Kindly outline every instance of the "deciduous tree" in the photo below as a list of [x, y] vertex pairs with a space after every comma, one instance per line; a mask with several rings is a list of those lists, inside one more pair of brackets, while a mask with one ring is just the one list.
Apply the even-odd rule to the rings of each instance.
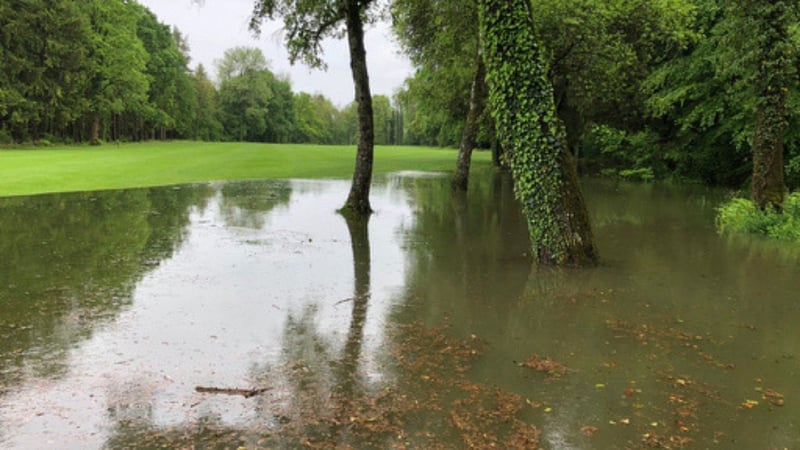
[[535, 258], [541, 263], [563, 265], [590, 265], [596, 262], [597, 256], [585, 203], [578, 182], [575, 167], [565, 140], [564, 128], [556, 116], [552, 86], [547, 76], [546, 65], [535, 34], [528, 0], [478, 0], [478, 11], [482, 46], [487, 72], [486, 78], [489, 89], [489, 106], [497, 125], [499, 135], [509, 154], [516, 195], [521, 202], [527, 221]]
[[372, 102], [364, 43], [364, 25], [370, 6], [374, 4], [374, 0], [256, 0], [250, 28], [258, 31], [262, 20], [267, 17], [272, 18], [282, 17], [286, 31], [286, 42], [292, 63], [299, 59], [312, 67], [323, 67], [321, 42], [324, 38], [340, 35], [344, 24], [350, 55], [350, 63], [355, 89], [355, 98], [358, 105], [358, 142], [355, 167], [349, 195], [341, 211], [358, 215], [369, 215], [372, 211], [369, 200], [374, 150], [374, 131]]

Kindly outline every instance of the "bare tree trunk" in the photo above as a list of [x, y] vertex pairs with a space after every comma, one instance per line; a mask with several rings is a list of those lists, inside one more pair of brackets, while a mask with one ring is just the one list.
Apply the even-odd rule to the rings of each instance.
[[456, 170], [452, 184], [453, 190], [467, 191], [468, 187], [469, 175], [472, 153], [475, 146], [480, 124], [479, 121], [484, 109], [486, 100], [485, 67], [480, 50], [478, 50], [476, 57], [476, 68], [472, 84], [470, 96], [470, 107], [467, 118], [460, 145]]
[[374, 150], [374, 131], [372, 98], [370, 89], [365, 50], [363, 24], [361, 16], [362, 2], [358, 0], [347, 0], [346, 11], [346, 24], [351, 65], [351, 70], [355, 88], [355, 97], [358, 107], [358, 140], [355, 166], [350, 191], [342, 212], [358, 215], [369, 215], [372, 211], [369, 199], [369, 195], [371, 182]]

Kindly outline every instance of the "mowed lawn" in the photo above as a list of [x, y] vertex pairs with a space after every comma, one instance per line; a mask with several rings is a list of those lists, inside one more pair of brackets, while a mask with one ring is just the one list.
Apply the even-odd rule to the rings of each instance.
[[[42, 149], [0, 150], [0, 196], [28, 195], [41, 193], [96, 190], [168, 185], [205, 181], [274, 178], [350, 178], [354, 166], [355, 146], [333, 146], [244, 143], [216, 143], [178, 141], [174, 142], [135, 143], [118, 145], [108, 144], [99, 147], [77, 146], [51, 147]], [[408, 170], [452, 172], [455, 168], [457, 152], [452, 149], [422, 147], [378, 146], [375, 150], [374, 174]], [[475, 152], [472, 162], [477, 165], [490, 164], [489, 152]]]

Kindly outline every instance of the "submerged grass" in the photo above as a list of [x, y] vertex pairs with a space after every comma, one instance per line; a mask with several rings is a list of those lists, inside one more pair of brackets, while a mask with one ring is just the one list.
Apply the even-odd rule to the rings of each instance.
[[[0, 196], [157, 186], [209, 181], [273, 178], [348, 178], [352, 175], [355, 153], [355, 146], [328, 146], [292, 144], [220, 143], [180, 141], [113, 145], [99, 147], [69, 146], [16, 150], [0, 150]], [[405, 170], [436, 171], [451, 171], [455, 166], [456, 152], [452, 150], [423, 147], [379, 146], [375, 150], [374, 173], [383, 173]], [[473, 157], [476, 164], [487, 164], [491, 157], [483, 152], [477, 152]]]
[[800, 243], [800, 192], [794, 192], [785, 199], [782, 212], [778, 213], [772, 210], [760, 211], [750, 199], [735, 198], [720, 207], [716, 220], [719, 231], [723, 233], [738, 233], [764, 236], [779, 240]]

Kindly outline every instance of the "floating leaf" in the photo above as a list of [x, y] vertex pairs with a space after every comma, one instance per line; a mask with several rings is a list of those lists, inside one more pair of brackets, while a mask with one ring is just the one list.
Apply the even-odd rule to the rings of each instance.
[[771, 404], [775, 406], [784, 406], [784, 396], [780, 393], [771, 389], [765, 389], [762, 393], [762, 398], [766, 400]]
[[751, 409], [754, 407], [759, 405], [759, 401], [753, 400], [748, 399], [741, 403], [741, 406], [747, 409]]

